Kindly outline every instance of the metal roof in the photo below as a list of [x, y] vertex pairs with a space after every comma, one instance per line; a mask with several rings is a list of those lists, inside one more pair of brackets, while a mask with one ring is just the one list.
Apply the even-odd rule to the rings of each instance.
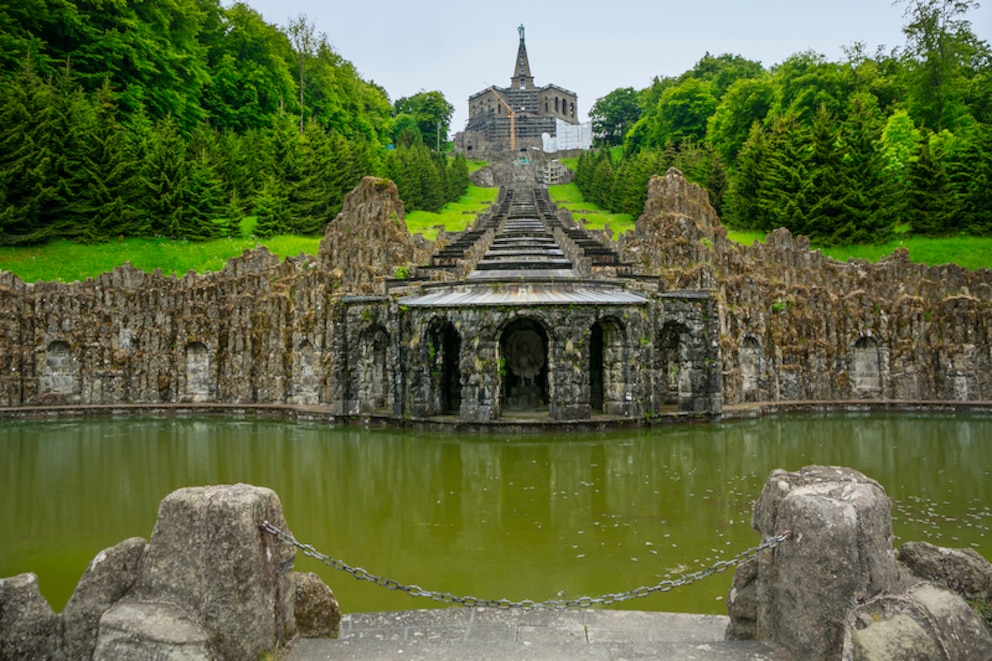
[[410, 307], [443, 307], [527, 305], [640, 305], [648, 303], [648, 299], [638, 294], [608, 283], [575, 282], [571, 283], [552, 283], [521, 282], [517, 283], [499, 283], [474, 285], [464, 284], [442, 288], [437, 291], [403, 297], [398, 300], [399, 305]]

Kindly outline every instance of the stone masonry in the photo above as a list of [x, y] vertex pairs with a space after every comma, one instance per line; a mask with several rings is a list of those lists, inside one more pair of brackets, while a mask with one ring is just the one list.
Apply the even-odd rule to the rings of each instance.
[[27, 284], [5, 271], [0, 274], [0, 406], [215, 404], [314, 406], [333, 416], [384, 416], [483, 423], [500, 419], [593, 420], [643, 420], [672, 414], [717, 417], [727, 404], [788, 401], [939, 402], [988, 401], [992, 390], [992, 338], [989, 321], [990, 272], [912, 264], [903, 250], [877, 264], [837, 262], [809, 250], [806, 240], [779, 229], [763, 244], [747, 247], [731, 243], [703, 191], [674, 170], [651, 181], [647, 203], [634, 231], [614, 242], [601, 233], [584, 232], [533, 183], [516, 182], [463, 235], [443, 235], [435, 245], [409, 235], [403, 222], [403, 206], [392, 183], [368, 177], [348, 196], [341, 214], [329, 224], [317, 255], [280, 259], [260, 248], [231, 260], [221, 272], [170, 277], [124, 266], [85, 282]]

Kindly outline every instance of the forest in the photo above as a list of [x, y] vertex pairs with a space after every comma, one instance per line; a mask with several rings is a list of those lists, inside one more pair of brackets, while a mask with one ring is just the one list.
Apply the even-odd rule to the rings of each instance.
[[[57, 238], [86, 244], [133, 236], [196, 240], [240, 235], [248, 218], [253, 236], [316, 235], [340, 210], [344, 195], [369, 173], [394, 179], [408, 210], [436, 211], [465, 192], [469, 182], [465, 158], [446, 154], [437, 136], [448, 134], [453, 107], [439, 90], [390, 101], [387, 91], [362, 76], [303, 15], [276, 27], [245, 3], [223, 7], [218, 0], [175, 0], [146, 3], [41, 0], [0, 5], [0, 246], [39, 245]], [[904, 44], [889, 50], [853, 43], [837, 63], [815, 52], [800, 52], [768, 68], [741, 55], [706, 55], [680, 76], [655, 78], [646, 89], [620, 88], [597, 100], [590, 111], [598, 149], [584, 154], [577, 164], [577, 184], [587, 200], [613, 212], [641, 214], [649, 178], [674, 166], [708, 189], [711, 200], [729, 227], [766, 232], [783, 225], [823, 246], [882, 242], [894, 236], [992, 236], [992, 54], [965, 18], [975, 0], [896, 0], [905, 9]]]
[[905, 8], [904, 45], [886, 52], [856, 43], [844, 49], [844, 61], [834, 62], [815, 52], [800, 52], [769, 68], [738, 55], [705, 55], [692, 69], [676, 77], [658, 77], [646, 89], [619, 88], [597, 101], [590, 111], [598, 150], [584, 154], [577, 165], [577, 183], [585, 198], [611, 211], [640, 215], [649, 178], [674, 166], [708, 190], [711, 200], [727, 226], [766, 232], [783, 226], [824, 246], [883, 242], [895, 234], [931, 236], [992, 235], [992, 56], [988, 44], [978, 39], [964, 16], [978, 4], [969, 0], [897, 0]]
[[271, 25], [245, 3], [223, 8], [218, 0], [176, 0], [142, 3], [74, 0], [50, 1], [0, 4], [0, 245], [37, 245], [56, 238], [99, 243], [124, 236], [201, 240], [238, 234], [243, 218], [254, 218], [253, 235], [317, 234], [340, 210], [344, 195], [366, 174], [388, 176], [396, 182], [408, 209], [436, 210], [463, 194], [469, 183], [465, 158], [440, 156], [433, 150], [435, 131], [447, 131], [454, 109], [439, 91], [423, 92], [391, 102], [386, 91], [361, 75], [303, 15], [282, 27]]

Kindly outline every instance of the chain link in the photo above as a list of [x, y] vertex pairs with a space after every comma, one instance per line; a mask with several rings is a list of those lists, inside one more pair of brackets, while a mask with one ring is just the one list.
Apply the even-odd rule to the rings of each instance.
[[573, 599], [553, 599], [537, 602], [531, 600], [513, 601], [506, 599], [482, 599], [471, 596], [457, 596], [452, 593], [426, 590], [416, 585], [407, 585], [394, 580], [375, 575], [360, 567], [353, 567], [341, 561], [319, 552], [312, 545], [300, 543], [290, 533], [283, 531], [265, 521], [258, 527], [263, 531], [300, 550], [303, 554], [335, 569], [349, 574], [358, 580], [369, 582], [391, 590], [404, 592], [414, 597], [421, 597], [448, 604], [456, 604], [468, 607], [485, 607], [501, 609], [548, 609], [589, 608], [596, 605], [610, 605], [638, 598], [645, 598], [655, 593], [662, 593], [691, 584], [741, 564], [765, 550], [773, 549], [791, 537], [791, 530], [767, 539], [757, 546], [741, 552], [727, 560], [721, 560], [704, 569], [681, 576], [675, 579], [664, 580], [652, 586], [643, 586], [620, 593], [610, 593], [595, 597], [585, 596]]

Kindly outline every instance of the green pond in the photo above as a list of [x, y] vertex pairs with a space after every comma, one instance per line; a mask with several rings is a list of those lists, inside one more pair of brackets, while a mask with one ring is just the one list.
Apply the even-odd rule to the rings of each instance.
[[[443, 432], [421, 433], [254, 419], [200, 418], [130, 418], [3, 422], [0, 432], [0, 577], [33, 571], [54, 609], [61, 610], [86, 566], [99, 551], [131, 536], [150, 537], [160, 499], [182, 486], [243, 482], [270, 487], [279, 494], [291, 532], [323, 553], [396, 581], [486, 599], [537, 600], [599, 595], [653, 585], [731, 557], [761, 542], [750, 526], [751, 508], [771, 469], [795, 470], [813, 463], [852, 466], [880, 482], [893, 500], [895, 543], [923, 539], [940, 545], [971, 547], [992, 558], [992, 417], [872, 415], [782, 417], [751, 421], [603, 433], [469, 436]], [[298, 554], [296, 569], [317, 572], [332, 586], [346, 612], [422, 608], [439, 604], [362, 582]], [[730, 571], [674, 591], [624, 603], [633, 609], [724, 613]]]

